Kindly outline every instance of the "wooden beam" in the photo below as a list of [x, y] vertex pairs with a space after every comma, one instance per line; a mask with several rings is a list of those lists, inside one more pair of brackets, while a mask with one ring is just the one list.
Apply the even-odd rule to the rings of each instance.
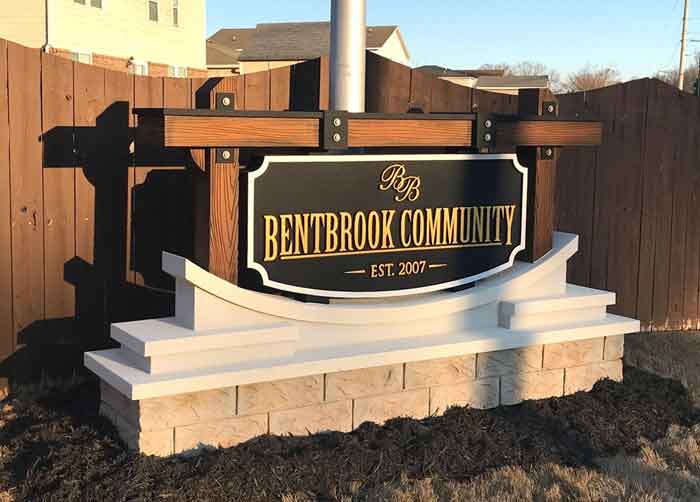
[[500, 121], [497, 125], [497, 133], [496, 140], [499, 145], [534, 146], [596, 146], [601, 144], [602, 138], [602, 123], [589, 121], [531, 120], [524, 119], [517, 121]]
[[[552, 156], [547, 157], [543, 149], [536, 146], [517, 146], [517, 155], [520, 163], [528, 168], [528, 194], [526, 244], [526, 251], [518, 257], [529, 262], [534, 262], [543, 256], [552, 249], [552, 245], [554, 218], [554, 199], [557, 153], [555, 148], [551, 149]], [[558, 107], [556, 99], [550, 91], [545, 89], [528, 89], [519, 91], [519, 116], [543, 115], [545, 103], [553, 103], [555, 108], [554, 115], [558, 114]], [[537, 123], [558, 124], [553, 121], [542, 121]], [[553, 144], [548, 136], [546, 144]]]
[[217, 116], [207, 117], [201, 116], [165, 116], [163, 120], [163, 138], [166, 147], [253, 147], [257, 146], [276, 147], [319, 147], [319, 119], [306, 118], [229, 117]]
[[408, 118], [403, 120], [381, 119], [349, 119], [348, 124], [348, 146], [353, 147], [421, 147], [425, 146], [468, 147], [472, 145], [472, 120], [413, 120]]

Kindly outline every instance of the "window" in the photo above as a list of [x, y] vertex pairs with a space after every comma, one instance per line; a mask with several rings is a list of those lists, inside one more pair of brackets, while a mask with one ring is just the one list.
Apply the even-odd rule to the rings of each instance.
[[158, 0], [148, 0], [148, 7], [149, 11], [148, 13], [148, 17], [150, 21], [158, 22]]
[[170, 66], [168, 72], [168, 76], [171, 77], [183, 78], [187, 78], [188, 73], [186, 67], [176, 66]]
[[102, 8], [102, 0], [90, 0], [90, 4], [92, 7], [101, 8]]
[[144, 61], [131, 59], [128, 64], [127, 69], [128, 73], [136, 75], [147, 76], [148, 74], [148, 63]]
[[172, 14], [173, 26], [179, 26], [179, 0], [172, 0]]
[[73, 50], [70, 55], [72, 60], [78, 62], [86, 64], [92, 64], [92, 53], [87, 51]]
[[86, 0], [74, 0], [74, 4], [75, 3], [79, 4], [84, 5], [86, 4]]

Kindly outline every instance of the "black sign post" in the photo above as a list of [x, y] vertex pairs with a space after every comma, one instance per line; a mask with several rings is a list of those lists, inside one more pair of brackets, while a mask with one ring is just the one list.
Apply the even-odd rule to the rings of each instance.
[[267, 156], [260, 168], [247, 174], [246, 235], [244, 242], [247, 269], [258, 272], [262, 286], [290, 292], [325, 297], [362, 298], [406, 295], [446, 289], [475, 282], [511, 267], [517, 253], [525, 248], [527, 201], [527, 169], [519, 165], [515, 154], [495, 155], [382, 155]]

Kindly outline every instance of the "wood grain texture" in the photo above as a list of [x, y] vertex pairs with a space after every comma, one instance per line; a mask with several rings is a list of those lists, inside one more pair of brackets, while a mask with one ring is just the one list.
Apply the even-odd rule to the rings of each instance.
[[10, 181], [10, 152], [8, 88], [7, 43], [0, 39], [0, 362], [14, 350], [14, 332], [12, 318], [12, 256], [11, 233], [11, 204]]
[[290, 75], [291, 71], [289, 66], [275, 69], [270, 71], [270, 104], [269, 109], [272, 111], [286, 111], [290, 109]]
[[34, 323], [45, 318], [44, 291], [44, 255], [43, 196], [41, 126], [41, 60], [39, 50], [25, 48], [9, 42], [8, 47], [8, 72], [10, 76], [8, 84], [9, 106], [11, 218], [12, 224], [12, 281], [14, 324], [15, 333], [20, 333]]
[[[586, 285], [590, 283], [591, 254], [595, 192], [595, 175], [598, 152], [596, 148], [576, 147], [562, 148], [558, 162], [555, 195], [555, 230], [579, 234], [579, 251], [569, 260], [567, 268], [567, 280], [573, 284]], [[585, 119], [591, 117], [591, 111], [586, 100], [590, 93], [581, 92], [559, 96], [560, 113], [565, 116], [575, 116]]]
[[[149, 148], [148, 142], [136, 137], [136, 148], [134, 153], [135, 165], [132, 169], [132, 173], [128, 190], [129, 226], [128, 234], [130, 235], [129, 250], [129, 261], [128, 276], [130, 280], [139, 285], [145, 284], [144, 275], [139, 270], [140, 265], [137, 261], [137, 249], [141, 244], [138, 239], [145, 236], [139, 234], [135, 221], [134, 208], [134, 196], [137, 186], [142, 185], [150, 172], [154, 168], [159, 156], [159, 149]], [[136, 76], [134, 84], [134, 107], [164, 107], [164, 78]], [[137, 117], [137, 136], [143, 133], [140, 127], [139, 119]], [[153, 166], [149, 166], [149, 161], [153, 163]]]
[[44, 253], [46, 317], [49, 319], [71, 317], [75, 314], [75, 286], [64, 279], [64, 265], [75, 256], [75, 159], [72, 149], [72, 141], [58, 141], [74, 135], [73, 62], [64, 58], [42, 53], [42, 115], [44, 140], [44, 166], [43, 173], [45, 249]]
[[348, 145], [360, 147], [431, 146], [472, 146], [472, 120], [431, 120], [419, 119], [415, 120], [359, 119], [350, 119], [348, 123]]
[[166, 147], [229, 147], [233, 146], [244, 147], [319, 147], [319, 119], [292, 118], [235, 117], [166, 116], [164, 120], [165, 131], [164, 135]]
[[[89, 264], [94, 264], [95, 214], [95, 192], [94, 179], [91, 179], [91, 168], [88, 164], [89, 158], [97, 149], [98, 145], [96, 135], [87, 133], [77, 135], [77, 143], [78, 157], [75, 182], [76, 192], [76, 208], [75, 212], [76, 228], [76, 255]], [[97, 67], [76, 63], [74, 67], [74, 76], [75, 124], [76, 128], [97, 128], [97, 118], [104, 112], [105, 106], [104, 88], [105, 78], [105, 70]]]
[[438, 80], [430, 74], [419, 70], [413, 69], [411, 72], [409, 107], [411, 109], [425, 113], [430, 113], [431, 109], [433, 81]]
[[366, 86], [365, 111], [369, 113], [373, 112], [392, 113], [405, 113], [409, 110], [411, 69], [368, 51], [366, 55]]
[[515, 122], [509, 122], [503, 121], [497, 124], [497, 140], [499, 144], [523, 146], [597, 146], [601, 144], [602, 132], [602, 126], [600, 122], [550, 121], [532, 121], [523, 120]]
[[[526, 249], [519, 257], [529, 262], [534, 262], [551, 250], [554, 225], [554, 194], [556, 174], [556, 155], [551, 159], [543, 159], [538, 148], [529, 146], [517, 147], [517, 153], [520, 163], [528, 168], [528, 194], [526, 244]], [[541, 115], [541, 106], [544, 101], [555, 100], [549, 90], [531, 90], [519, 90], [519, 105], [518, 112], [519, 116], [534, 115]], [[500, 128], [496, 135], [502, 134]]]
[[248, 110], [270, 110], [270, 71], [254, 73], [246, 74], [242, 77], [244, 80], [245, 92], [244, 96], [243, 109]]
[[683, 303], [683, 329], [698, 329], [700, 325], [700, 294], [700, 225], [695, 223], [696, 215], [700, 214], [700, 176], [696, 169], [696, 164], [700, 158], [700, 143], [696, 139], [699, 133], [698, 128], [700, 121], [700, 99], [689, 99], [684, 95], [682, 106], [687, 112], [690, 126], [686, 132], [686, 144], [688, 155], [686, 166], [688, 179], [688, 195], [687, 218], [688, 218], [685, 259], [685, 271], [683, 275], [684, 290]]
[[[209, 176], [209, 191], [210, 203], [209, 226], [209, 271], [214, 274], [233, 283], [237, 283], [238, 271], [238, 226], [239, 180], [240, 167], [238, 163], [239, 151], [234, 149], [235, 163], [225, 164], [218, 164], [212, 161], [212, 166]], [[212, 91], [212, 97], [217, 92], [231, 92], [235, 94], [237, 103], [246, 103], [246, 91], [244, 77], [233, 77], [222, 80]], [[215, 98], [210, 101], [215, 104]]]

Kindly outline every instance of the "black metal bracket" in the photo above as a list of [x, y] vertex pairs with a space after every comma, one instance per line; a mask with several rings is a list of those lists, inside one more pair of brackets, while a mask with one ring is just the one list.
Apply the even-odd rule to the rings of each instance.
[[235, 163], [236, 159], [234, 148], [215, 148], [215, 159], [216, 163], [221, 164], [230, 164]]
[[348, 148], [348, 113], [345, 111], [324, 111], [322, 120], [323, 124], [322, 129], [322, 135], [320, 139], [320, 145], [323, 150], [339, 150]]
[[558, 115], [558, 106], [557, 102], [551, 101], [544, 101], [542, 105], [542, 116], [549, 116], [554, 117]]
[[497, 122], [496, 117], [492, 114], [477, 114], [475, 121], [473, 144], [477, 148], [479, 152], [486, 151], [490, 151], [495, 147], [496, 141], [496, 128]]
[[232, 111], [236, 109], [236, 101], [234, 93], [216, 93], [216, 97], [215, 110], [227, 110]]

